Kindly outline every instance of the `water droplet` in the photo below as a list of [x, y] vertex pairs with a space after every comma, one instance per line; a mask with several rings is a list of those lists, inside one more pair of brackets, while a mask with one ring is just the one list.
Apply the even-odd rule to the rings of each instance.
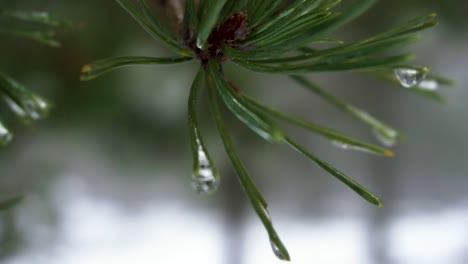
[[388, 147], [392, 147], [396, 145], [398, 141], [398, 133], [395, 131], [388, 131], [385, 133], [384, 133], [381, 131], [374, 129], [373, 131], [376, 137], [383, 145]]
[[287, 256], [283, 255], [283, 254], [279, 248], [275, 243], [273, 240], [270, 240], [271, 247], [273, 252], [278, 259], [285, 261], [289, 261], [289, 256]]
[[[201, 194], [211, 194], [217, 190], [219, 186], [219, 176], [216, 170], [209, 159], [201, 144], [197, 144], [199, 145], [198, 150], [198, 160], [194, 172], [192, 176], [192, 186], [195, 191]], [[198, 139], [196, 143], [201, 143]]]
[[7, 144], [13, 139], [13, 135], [0, 123], [0, 143], [4, 145]]
[[36, 102], [38, 107], [42, 110], [48, 110], [50, 107], [48, 103], [42, 98], [37, 96], [36, 96], [34, 98]]
[[352, 150], [366, 152], [370, 153], [371, 151], [363, 147], [358, 146], [349, 144], [341, 141], [335, 140], [331, 143], [336, 147], [345, 150]]
[[335, 147], [346, 150], [351, 148], [353, 147], [348, 144], [337, 140], [333, 140], [332, 143]]
[[203, 194], [211, 194], [215, 192], [218, 188], [219, 187], [219, 183], [218, 179], [214, 176], [213, 171], [214, 170], [208, 169], [201, 169], [194, 173], [192, 177], [192, 186], [194, 190], [198, 193]]
[[[336, 147], [345, 150], [351, 150], [363, 152], [372, 154], [376, 154], [376, 152], [370, 149], [363, 147], [355, 145], [348, 144], [344, 142], [336, 140], [335, 140], [331, 143]], [[388, 157], [392, 157], [395, 155], [393, 151], [389, 150], [384, 150], [381, 154]]]
[[438, 90], [439, 86], [439, 83], [435, 80], [422, 80], [418, 86], [419, 89], [430, 91], [434, 91]]
[[37, 96], [32, 96], [32, 98], [27, 100], [23, 101], [24, 108], [30, 118], [34, 120], [42, 119], [48, 115], [50, 108], [49, 104], [43, 99], [41, 97]]
[[429, 71], [427, 68], [418, 69], [412, 68], [398, 68], [394, 69], [395, 74], [398, 79], [403, 87], [408, 88], [412, 88], [417, 86], [424, 80], [427, 75]]
[[34, 101], [30, 100], [24, 102], [24, 106], [25, 110], [28, 114], [28, 116], [34, 120], [37, 120], [41, 118], [41, 115], [38, 110]]

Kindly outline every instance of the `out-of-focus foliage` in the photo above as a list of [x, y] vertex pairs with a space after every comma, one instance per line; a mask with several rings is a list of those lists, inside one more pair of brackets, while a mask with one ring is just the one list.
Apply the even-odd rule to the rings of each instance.
[[22, 197], [16, 197], [8, 199], [1, 201], [0, 202], [0, 211], [8, 209], [14, 206], [20, 202], [24, 198]]
[[[47, 12], [31, 11], [15, 11], [3, 9], [0, 5], [0, 34], [6, 34], [28, 39], [53, 47], [59, 47], [60, 43], [56, 39], [56, 28], [68, 23]], [[5, 73], [0, 71], [0, 96], [2, 101], [7, 104], [10, 110], [24, 122], [29, 124], [31, 121], [40, 119], [45, 117], [49, 114], [50, 108], [50, 104], [42, 97], [30, 91], [21, 84]], [[12, 133], [6, 128], [0, 118], [0, 145], [4, 145], [10, 142], [13, 137]], [[9, 52], [3, 48], [0, 52]]]

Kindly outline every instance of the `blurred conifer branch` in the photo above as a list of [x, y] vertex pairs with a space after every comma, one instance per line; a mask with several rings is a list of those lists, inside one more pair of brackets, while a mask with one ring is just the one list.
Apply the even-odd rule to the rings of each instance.
[[[19, 11], [5, 10], [0, 8], [0, 34], [7, 34], [28, 39], [53, 47], [60, 47], [60, 43], [56, 39], [56, 28], [64, 26], [70, 26], [70, 23], [48, 12], [38, 11]], [[8, 75], [0, 71], [0, 98], [7, 104], [9, 109], [24, 122], [28, 124], [35, 120], [42, 119], [48, 115], [51, 107], [50, 103], [45, 99], [28, 89]], [[6, 145], [12, 140], [13, 136], [12, 132], [3, 124], [0, 115], [0, 145]]]

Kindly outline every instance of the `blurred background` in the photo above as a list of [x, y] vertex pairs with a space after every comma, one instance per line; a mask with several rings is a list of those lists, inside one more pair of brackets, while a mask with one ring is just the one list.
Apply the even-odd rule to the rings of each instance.
[[[13, 264], [189, 263], [244, 264], [280, 263], [271, 251], [267, 235], [241, 190], [219, 140], [207, 107], [203, 103], [203, 131], [222, 175], [222, 185], [217, 193], [209, 197], [195, 194], [190, 187], [192, 165], [187, 122], [187, 102], [190, 85], [198, 66], [195, 62], [166, 67], [138, 66], [122, 69], [91, 82], [79, 82], [79, 72], [82, 65], [91, 61], [112, 56], [135, 55], [168, 56], [171, 52], [147, 35], [114, 1], [0, 0], [0, 8], [54, 11], [75, 22], [75, 28], [60, 32], [62, 48], [54, 49], [27, 40], [0, 35], [0, 69], [55, 103], [51, 118], [28, 127], [14, 121], [7, 123], [15, 133], [15, 141], [0, 150], [0, 198], [25, 193], [25, 200], [12, 210], [0, 212], [0, 263]], [[409, 49], [418, 55], [417, 64], [432, 66], [432, 71], [455, 79], [456, 85], [443, 91], [448, 104], [438, 104], [394, 86], [359, 74], [315, 74], [314, 80], [337, 95], [367, 110], [403, 132], [407, 139], [395, 148], [396, 157], [389, 159], [339, 149], [313, 135], [300, 130], [291, 131], [302, 143], [382, 197], [386, 207], [375, 209], [333, 178], [293, 151], [264, 142], [228, 114], [229, 125], [242, 158], [269, 202], [272, 216], [278, 232], [289, 249], [293, 263], [388, 264], [468, 264], [468, 88], [468, 32], [467, 1], [394, 0], [381, 2], [356, 22], [342, 30], [338, 37], [351, 41], [376, 33], [413, 17], [433, 12], [439, 13], [440, 26], [425, 32], [423, 40]], [[358, 122], [323, 102], [284, 77], [250, 73], [231, 66], [228, 73], [232, 81], [264, 102], [362, 139], [377, 143], [372, 134]]]

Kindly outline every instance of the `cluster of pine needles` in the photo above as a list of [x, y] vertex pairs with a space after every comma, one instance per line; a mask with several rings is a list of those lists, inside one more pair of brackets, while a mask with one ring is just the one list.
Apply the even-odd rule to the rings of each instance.
[[[35, 41], [51, 47], [61, 47], [60, 43], [56, 39], [56, 31], [60, 26], [69, 25], [67, 21], [60, 19], [59, 17], [48, 12], [40, 11], [19, 11], [5, 10], [0, 8], [0, 35], [10, 35]], [[46, 99], [28, 89], [10, 76], [0, 70], [0, 100], [3, 100], [13, 115], [19, 117], [22, 122], [29, 124], [33, 121], [47, 117], [50, 111], [51, 105]], [[2, 119], [0, 116], [0, 145], [7, 145], [13, 138], [13, 133], [2, 123]]]
[[[188, 106], [188, 118], [194, 163], [192, 181], [194, 189], [198, 192], [210, 194], [218, 189], [220, 176], [210, 156], [198, 124], [198, 107], [202, 88], [208, 90], [210, 108], [223, 144], [236, 172], [239, 181], [256, 213], [266, 229], [274, 253], [280, 260], [290, 260], [289, 254], [274, 228], [267, 207], [267, 203], [243, 164], [235, 149], [220, 109], [220, 101], [242, 122], [261, 137], [270, 142], [281, 144], [287, 144], [343, 183], [367, 201], [379, 207], [384, 206], [379, 198], [364, 187], [328, 163], [322, 160], [286, 133], [280, 125], [287, 124], [298, 126], [328, 139], [342, 148], [354, 149], [388, 157], [395, 155], [389, 149], [353, 138], [333, 129], [301, 119], [261, 103], [245, 93], [230, 80], [223, 70], [225, 63], [231, 63], [254, 72], [286, 75], [324, 100], [365, 124], [387, 145], [393, 145], [401, 139], [401, 133], [363, 110], [344, 101], [314, 83], [305, 76], [310, 73], [329, 72], [363, 72], [394, 83], [398, 87], [440, 101], [439, 86], [451, 84], [449, 80], [429, 74], [429, 68], [408, 64], [415, 57], [411, 54], [397, 53], [402, 48], [419, 40], [418, 32], [436, 25], [434, 14], [425, 15], [406, 22], [384, 32], [356, 42], [346, 43], [329, 36], [334, 32], [367, 11], [378, 0], [360, 0], [340, 9], [340, 0], [197, 0], [186, 0], [177, 30], [165, 23], [161, 16], [156, 15], [154, 3], [144, 0], [116, 0], [148, 33], [168, 46], [179, 55], [168, 58], [141, 57], [118, 57], [97, 61], [83, 67], [81, 80], [90, 80], [119, 67], [135, 64], [171, 64], [194, 60], [199, 60], [200, 67], [192, 85]], [[327, 48], [317, 48], [325, 42]]]

